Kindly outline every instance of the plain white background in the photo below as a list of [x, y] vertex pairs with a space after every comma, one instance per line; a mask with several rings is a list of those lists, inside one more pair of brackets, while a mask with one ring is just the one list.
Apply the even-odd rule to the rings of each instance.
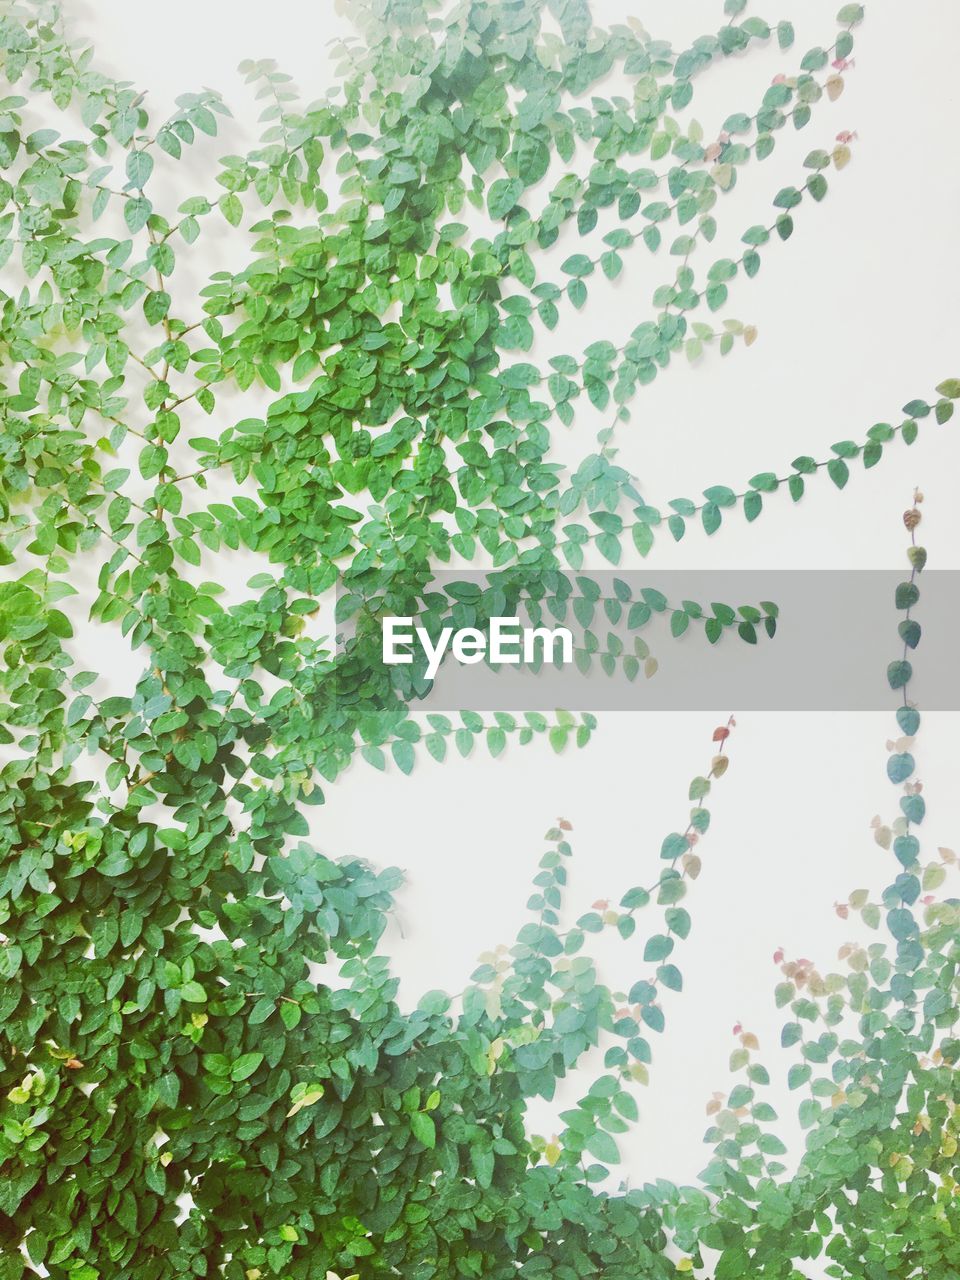
[[[727, 313], [759, 328], [754, 347], [671, 370], [639, 395], [631, 425], [620, 430], [621, 461], [640, 476], [644, 495], [653, 503], [783, 466], [800, 452], [823, 457], [838, 438], [861, 438], [875, 420], [899, 421], [900, 406], [960, 370], [957, 282], [960, 173], [955, 157], [959, 120], [955, 68], [960, 12], [949, 0], [869, 5], [842, 98], [821, 108], [802, 134], [780, 137], [774, 158], [749, 170], [720, 208], [719, 257], [752, 222], [766, 221], [778, 187], [802, 180], [803, 156], [845, 129], [858, 132], [853, 159], [819, 207], [802, 206], [791, 243], [771, 247], [755, 282], [735, 281]], [[891, 715], [743, 714], [730, 745], [731, 769], [713, 793], [713, 829], [700, 847], [705, 868], [688, 901], [695, 928], [678, 955], [687, 989], [666, 999], [667, 1034], [657, 1042], [650, 1091], [641, 1094], [641, 1122], [625, 1144], [629, 1178], [691, 1179], [706, 1162], [704, 1105], [713, 1090], [729, 1088], [727, 1062], [737, 1021], [757, 1034], [776, 1080], [774, 1102], [792, 1116], [794, 1101], [782, 1085], [791, 1058], [778, 1048], [781, 1018], [773, 1004], [776, 947], [830, 970], [844, 941], [869, 934], [833, 911], [854, 888], [881, 888], [894, 874], [893, 859], [874, 844], [868, 823], [875, 813], [894, 817], [898, 795], [885, 779], [886, 739], [896, 729]], [[547, 827], [561, 814], [574, 824], [570, 915], [656, 876], [661, 837], [686, 824], [688, 779], [708, 768], [715, 714], [607, 714], [588, 749], [555, 757], [544, 744], [439, 766], [425, 759], [409, 779], [354, 766], [313, 814], [315, 840], [331, 855], [358, 855], [408, 871], [389, 946], [409, 1002], [430, 986], [461, 990], [480, 952], [515, 935]], [[128, 0], [65, 0], [76, 30], [93, 39], [105, 68], [144, 87], [156, 118], [184, 91], [207, 85], [222, 90], [236, 115], [223, 145], [204, 143], [204, 156], [253, 144], [257, 109], [235, 68], [243, 57], [275, 57], [311, 100], [333, 83], [326, 43], [350, 28], [325, 0], [170, 0], [161, 8]], [[902, 514], [917, 483], [927, 494], [921, 531], [933, 567], [960, 568], [960, 435], [953, 424], [925, 426], [912, 450], [899, 445], [867, 476], [858, 470], [842, 495], [821, 476], [798, 508], [779, 494], [752, 528], [737, 517], [710, 542], [694, 529], [680, 546], [661, 540], [648, 560], [652, 583], [659, 567], [891, 568], [904, 563]], [[805, 49], [834, 39], [836, 0], [785, 0], [757, 11], [796, 21], [798, 42], [786, 55], [771, 49], [728, 61], [697, 83], [692, 111], [710, 138], [730, 111], [751, 111], [774, 74], [794, 71]], [[675, 265], [663, 256], [632, 263], [616, 286], [601, 292], [549, 350], [579, 350], [602, 333], [619, 340], [650, 313], [650, 294]], [[956, 842], [959, 714], [930, 714], [917, 751], [931, 814], [922, 831], [926, 854]], [[714, 0], [595, 0], [595, 15], [603, 24], [634, 15], [675, 46], [720, 24], [722, 5]], [[642, 927], [632, 943], [602, 948], [605, 975], [626, 986], [642, 974]], [[189, 162], [203, 190], [212, 190], [212, 166], [197, 154]], [[550, 1134], [557, 1106], [535, 1108], [534, 1129]], [[580, 426], [565, 455], [589, 449], [590, 431]], [[216, 246], [207, 232], [199, 243], [203, 267], [213, 264]], [[113, 673], [136, 678], [139, 661]]]

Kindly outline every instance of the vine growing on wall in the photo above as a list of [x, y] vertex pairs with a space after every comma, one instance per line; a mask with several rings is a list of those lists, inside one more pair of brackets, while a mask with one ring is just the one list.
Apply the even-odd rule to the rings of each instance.
[[[547, 735], [556, 750], [591, 737], [592, 715], [416, 716], [420, 685], [372, 662], [372, 624], [398, 574], [440, 623], [457, 598], [433, 605], [432, 573], [457, 557], [500, 572], [502, 589], [545, 609], [568, 600], [580, 620], [624, 610], [632, 629], [668, 613], [674, 635], [699, 622], [713, 641], [732, 628], [747, 642], [776, 626], [776, 607], [672, 604], [656, 591], [605, 600], [589, 572], [699, 524], [710, 535], [737, 509], [750, 521], [781, 487], [796, 501], [820, 469], [837, 485], [952, 411], [960, 380], [816, 458], [654, 507], [616, 460], [616, 440], [641, 389], [677, 361], [752, 343], [754, 329], [725, 315], [731, 290], [753, 277], [850, 159], [849, 139], [818, 151], [743, 236], [737, 257], [711, 257], [724, 193], [842, 91], [862, 6], [845, 4], [824, 44], [797, 58], [790, 22], [769, 23], [727, 0], [721, 27], [678, 53], [636, 25], [595, 31], [587, 0], [373, 0], [352, 6], [363, 40], [343, 43], [338, 92], [306, 104], [272, 63], [244, 67], [264, 107], [261, 145], [221, 159], [208, 188], [170, 207], [171, 165], [218, 133], [228, 111], [216, 93], [183, 94], [172, 118], [154, 119], [139, 88], [103, 74], [56, 4], [13, 2], [0, 9], [0, 56], [9, 91], [0, 101], [0, 458], [0, 749], [0, 1276], [90, 1280], [221, 1275], [231, 1280], [323, 1275], [653, 1277], [713, 1267], [715, 1276], [793, 1276], [825, 1246], [838, 1275], [938, 1274], [954, 1264], [954, 903], [916, 903], [942, 872], [918, 861], [923, 801], [912, 779], [917, 712], [904, 700], [890, 778], [906, 786], [900, 819], [881, 831], [903, 868], [881, 903], [849, 904], [896, 939], [896, 957], [858, 948], [842, 980], [788, 964], [779, 996], [790, 1006], [812, 1143], [795, 1176], [780, 1167], [755, 1044], [746, 1036], [736, 1064], [746, 1075], [716, 1116], [715, 1155], [702, 1188], [611, 1192], [606, 1181], [674, 991], [711, 788], [726, 768], [728, 725], [717, 730], [710, 768], [691, 784], [689, 825], [663, 842], [661, 874], [564, 930], [558, 916], [570, 848], [563, 824], [550, 834], [526, 925], [512, 949], [485, 961], [458, 1002], [436, 991], [405, 1011], [379, 943], [400, 875], [315, 851], [304, 811], [354, 758], [411, 770], [421, 745], [435, 757]], [[632, 334], [540, 361], [535, 344], [589, 302], [597, 278], [627, 279], [645, 254], [667, 275]], [[774, 41], [788, 69], [709, 138], [685, 110], [709, 65]], [[643, 947], [649, 971], [620, 1002], [583, 951], [588, 934], [611, 927], [630, 940], [648, 907], [661, 914]], [[607, 1059], [554, 1143], [528, 1136], [524, 1111], [602, 1039]], [[321, 601], [339, 579], [358, 637], [339, 652], [315, 630]], [[589, 406], [609, 416], [586, 457], [567, 457], [565, 432]], [[99, 660], [102, 637], [120, 635], [142, 668], [130, 683]], [[194, 283], [190, 266], [228, 237], [241, 264]], [[648, 653], [604, 651], [595, 635], [584, 652], [635, 675]], [[228, 564], [256, 564], [239, 601], [223, 596]], [[923, 557], [918, 547], [897, 607], [913, 608]], [[310, 966], [334, 961], [341, 980], [316, 982]], [[907, 689], [909, 654], [891, 666], [891, 684]], [[920, 637], [910, 613], [900, 632], [908, 651]], [[627, 94], [598, 95], [616, 77]]]

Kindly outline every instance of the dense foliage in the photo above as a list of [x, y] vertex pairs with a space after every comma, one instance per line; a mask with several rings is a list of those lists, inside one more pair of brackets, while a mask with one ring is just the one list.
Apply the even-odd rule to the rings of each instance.
[[[699, 319], [724, 309], [733, 278], [749, 277], [851, 154], [846, 142], [810, 153], [802, 183], [778, 191], [771, 216], [746, 230], [741, 255], [696, 267], [717, 232], [716, 209], [744, 164], [768, 157], [782, 128], [807, 126], [820, 100], [839, 95], [862, 7], [845, 4], [831, 45], [812, 49], [709, 142], [683, 112], [709, 64], [772, 39], [791, 57], [791, 23], [768, 24], [727, 0], [725, 24], [678, 54], [633, 25], [595, 33], [586, 0], [470, 0], [440, 9], [428, 0], [373, 0], [353, 6], [365, 39], [344, 47], [341, 91], [307, 106], [272, 64], [249, 63], [268, 127], [259, 149], [222, 159], [213, 192], [166, 208], [163, 168], [216, 129], [226, 107], [213, 92], [183, 95], [171, 120], [152, 120], [139, 89], [103, 75], [52, 4], [4, 4], [0, 42], [9, 95], [0, 100], [0, 357], [0, 556], [8, 571], [0, 590], [0, 980], [0, 1278], [47, 1273], [58, 1280], [313, 1277], [330, 1268], [373, 1276], [670, 1276], [677, 1270], [788, 1278], [825, 1248], [838, 1276], [947, 1275], [957, 1265], [953, 1045], [956, 903], [918, 898], [943, 882], [941, 864], [922, 865], [914, 829], [924, 816], [909, 745], [920, 718], [904, 697], [889, 775], [904, 791], [898, 820], [877, 832], [901, 864], [881, 903], [850, 903], [897, 942], [852, 951], [842, 978], [787, 963], [781, 988], [811, 1144], [796, 1174], [782, 1168], [755, 1044], [747, 1034], [733, 1064], [744, 1076], [717, 1114], [703, 1187], [614, 1191], [606, 1180], [663, 1022], [662, 993], [683, 985], [674, 957], [692, 924], [684, 901], [710, 817], [703, 801], [727, 764], [723, 726], [709, 770], [691, 784], [689, 825], [663, 842], [663, 871], [612, 908], [560, 928], [568, 834], [551, 831], [525, 926], [512, 949], [492, 954], [457, 1001], [434, 991], [405, 1011], [379, 943], [399, 875], [314, 851], [303, 811], [357, 754], [410, 771], [420, 742], [435, 756], [548, 732], [555, 748], [590, 737], [593, 717], [411, 715], [417, 690], [372, 662], [376, 619], [398, 571], [423, 594], [432, 569], [456, 556], [516, 574], [507, 587], [562, 601], [591, 548], [611, 563], [698, 518], [709, 534], [738, 506], [750, 521], [783, 485], [795, 501], [820, 467], [842, 488], [854, 458], [871, 468], [896, 436], [911, 445], [924, 418], [949, 419], [960, 383], [816, 459], [654, 509], [615, 459], [614, 432], [638, 392], [678, 356], [753, 340], [750, 326]], [[604, 339], [541, 366], [516, 357], [588, 300], [593, 276], [615, 279], [640, 252], [676, 257], [676, 268], [623, 346]], [[631, 939], [646, 906], [663, 912], [643, 947], [650, 974], [618, 1000], [583, 951], [587, 935], [608, 927]], [[524, 1110], [602, 1040], [606, 1065], [549, 1144], [527, 1134]], [[674, 634], [701, 620], [712, 640], [734, 625], [748, 641], [776, 612], [684, 603], [671, 609]], [[593, 452], [573, 465], [556, 455], [556, 425], [570, 425], [585, 401], [611, 414]], [[180, 292], [193, 245], [237, 235], [245, 261]], [[340, 654], [315, 633], [316, 613], [339, 574], [358, 634]], [[132, 688], [90, 667], [106, 632], [119, 630], [143, 666]], [[232, 552], [260, 565], [239, 603], [220, 599]], [[901, 637], [913, 649], [920, 549], [913, 548]], [[580, 235], [588, 248], [548, 265], [560, 235]], [[608, 615], [626, 601], [601, 601], [587, 576], [575, 590]], [[594, 96], [616, 74], [631, 96]], [[341, 978], [318, 982], [313, 965], [335, 961]], [[889, 680], [907, 690], [907, 651]], [[672, 607], [651, 592], [646, 616]]]

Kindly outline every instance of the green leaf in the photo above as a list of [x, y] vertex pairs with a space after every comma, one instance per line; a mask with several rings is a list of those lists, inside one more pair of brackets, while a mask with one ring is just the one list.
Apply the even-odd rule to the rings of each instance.
[[498, 179], [491, 184], [487, 200], [488, 211], [491, 217], [498, 220], [504, 219], [516, 205], [524, 189], [524, 183], [518, 179]]
[[576, 254], [566, 259], [561, 266], [561, 270], [565, 273], [578, 278], [591, 274], [594, 269], [594, 264], [589, 258], [582, 254]]
[[744, 495], [743, 505], [745, 517], [749, 523], [756, 519], [762, 511], [763, 501], [761, 494], [754, 490], [750, 490]]
[[152, 212], [152, 203], [145, 197], [138, 196], [127, 200], [124, 204], [124, 217], [128, 230], [133, 234], [139, 232], [146, 224]]
[[643, 959], [648, 962], [657, 962], [667, 957], [672, 952], [674, 945], [673, 939], [665, 935], [654, 935], [646, 942]]
[[129, 152], [126, 163], [126, 173], [129, 183], [136, 188], [142, 188], [152, 174], [154, 163], [152, 156], [145, 150], [133, 151]]
[[426, 1148], [433, 1149], [436, 1145], [436, 1129], [433, 1117], [425, 1112], [417, 1111], [410, 1116], [410, 1127], [414, 1137]]
[[895, 753], [889, 757], [887, 764], [887, 772], [891, 781], [895, 783], [901, 783], [911, 776], [914, 771], [915, 763], [913, 756], [909, 753]]
[[409, 742], [404, 740], [396, 740], [391, 745], [391, 752], [396, 764], [405, 775], [409, 775], [412, 771], [415, 763], [415, 754], [413, 745]]
[[250, 1052], [240, 1056], [232, 1062], [230, 1070], [230, 1078], [236, 1082], [241, 1082], [247, 1079], [257, 1071], [264, 1059], [264, 1054], [260, 1052]]
[[902, 688], [910, 681], [913, 673], [911, 664], [905, 660], [897, 660], [888, 665], [887, 674], [890, 687], [895, 690]]
[[654, 540], [653, 532], [650, 526], [643, 522], [639, 522], [632, 527], [632, 534], [635, 546], [642, 556], [646, 556], [652, 548]]
[[702, 522], [705, 532], [709, 535], [714, 533], [719, 528], [722, 521], [722, 514], [719, 506], [714, 502], [707, 502], [702, 509]]
[[231, 192], [219, 198], [218, 206], [224, 217], [231, 226], [239, 226], [243, 216], [243, 208], [239, 198], [235, 193]]
[[588, 1138], [584, 1148], [602, 1164], [611, 1165], [619, 1163], [620, 1154], [617, 1146], [612, 1136], [597, 1128]]

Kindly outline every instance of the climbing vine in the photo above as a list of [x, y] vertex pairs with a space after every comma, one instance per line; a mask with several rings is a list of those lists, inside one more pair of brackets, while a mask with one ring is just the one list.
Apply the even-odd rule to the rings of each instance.
[[[755, 1039], [745, 1032], [732, 1065], [743, 1075], [713, 1119], [714, 1156], [701, 1187], [611, 1191], [609, 1177], [675, 991], [712, 788], [725, 771], [732, 723], [716, 729], [709, 767], [691, 783], [688, 823], [663, 841], [660, 874], [562, 928], [568, 824], [550, 831], [525, 925], [512, 948], [491, 953], [456, 1000], [437, 990], [404, 1010], [380, 942], [400, 874], [316, 852], [304, 812], [352, 761], [411, 770], [421, 746], [435, 758], [547, 735], [555, 750], [586, 742], [597, 726], [591, 714], [417, 715], [420, 677], [376, 662], [377, 619], [400, 588], [439, 623], [465, 602], [433, 585], [436, 567], [463, 559], [498, 573], [495, 590], [532, 611], [571, 609], [588, 632], [578, 663], [654, 674], [646, 643], [604, 648], [591, 621], [624, 613], [632, 630], [666, 614], [675, 637], [696, 621], [714, 643], [732, 628], [748, 643], [776, 630], [776, 604], [707, 607], [619, 584], [609, 600], [584, 566], [648, 553], [662, 531], [680, 540], [693, 519], [712, 535], [736, 508], [751, 522], [781, 487], [796, 501], [820, 469], [842, 489], [855, 459], [870, 469], [894, 441], [911, 446], [924, 419], [949, 420], [960, 380], [816, 458], [654, 506], [615, 457], [639, 391], [677, 362], [752, 344], [755, 328], [724, 315], [732, 290], [755, 275], [852, 156], [847, 134], [808, 155], [804, 171], [743, 234], [738, 256], [711, 259], [719, 212], [743, 165], [766, 161], [783, 129], [805, 129], [843, 90], [862, 6], [845, 4], [824, 44], [796, 58], [792, 25], [744, 15], [745, 0], [726, 0], [722, 26], [678, 53], [634, 24], [596, 31], [586, 0], [358, 0], [351, 8], [363, 39], [342, 44], [337, 92], [309, 105], [271, 62], [242, 68], [264, 107], [261, 145], [212, 165], [209, 189], [170, 206], [171, 168], [190, 147], [210, 147], [228, 110], [216, 92], [183, 94], [169, 120], [153, 119], [141, 89], [102, 73], [55, 3], [8, 1], [0, 8], [0, 57], [9, 91], [0, 101], [0, 565], [0, 1277], [75, 1280], [361, 1276], [670, 1276], [678, 1270], [787, 1277], [824, 1252], [837, 1276], [947, 1275], [954, 1266], [956, 902], [935, 897], [952, 859], [921, 865], [916, 828], [925, 814], [910, 748], [920, 717], [907, 699], [923, 553], [914, 544], [892, 686], [904, 692], [889, 776], [904, 789], [899, 818], [876, 831], [902, 868], [878, 904], [855, 894], [848, 907], [897, 943], [851, 948], [844, 977], [786, 960], [779, 989], [811, 1144], [795, 1174], [783, 1167]], [[641, 255], [674, 260], [632, 334], [540, 360], [536, 343], [589, 303], [597, 279], [628, 279]], [[710, 65], [774, 41], [788, 69], [710, 137], [686, 110]], [[585, 950], [588, 936], [609, 927], [631, 941], [645, 913], [658, 913], [641, 950], [648, 971], [627, 994], [609, 990]], [[527, 1133], [525, 1110], [602, 1041], [605, 1064], [549, 1142]], [[336, 584], [356, 635], [340, 648], [320, 631], [321, 604]], [[587, 457], [568, 457], [565, 429], [591, 409], [609, 415]], [[98, 656], [103, 637], [123, 640], [141, 674], [129, 682]], [[224, 241], [234, 247], [231, 270], [197, 271]], [[236, 560], [255, 570], [238, 594], [224, 585]], [[611, 76], [627, 93], [599, 96]]]

